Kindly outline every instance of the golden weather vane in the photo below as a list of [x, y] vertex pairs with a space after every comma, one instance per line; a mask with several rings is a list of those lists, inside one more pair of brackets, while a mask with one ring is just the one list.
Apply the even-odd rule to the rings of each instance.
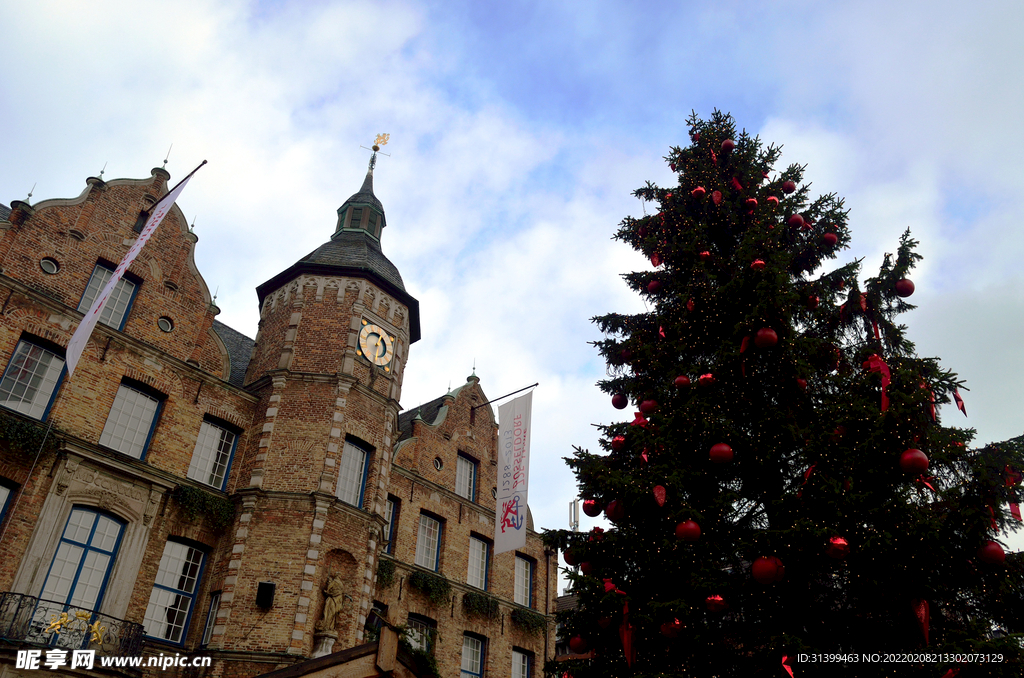
[[376, 136], [372, 150], [379, 151], [379, 147], [382, 146], [387, 145], [391, 134], [385, 133], [381, 133]]

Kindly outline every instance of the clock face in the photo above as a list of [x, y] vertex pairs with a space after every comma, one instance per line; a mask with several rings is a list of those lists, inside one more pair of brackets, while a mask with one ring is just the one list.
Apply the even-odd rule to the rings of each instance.
[[393, 357], [394, 339], [383, 328], [365, 321], [359, 335], [357, 352], [378, 365], [385, 366], [385, 371], [390, 371], [388, 366]]

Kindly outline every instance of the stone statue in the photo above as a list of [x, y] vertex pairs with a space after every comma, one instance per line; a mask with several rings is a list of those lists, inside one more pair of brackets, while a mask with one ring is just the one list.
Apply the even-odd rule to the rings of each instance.
[[331, 632], [335, 631], [337, 615], [341, 612], [343, 604], [344, 588], [343, 583], [340, 577], [329, 572], [327, 584], [323, 590], [324, 596], [324, 604], [322, 618], [315, 626], [316, 631], [323, 632]]

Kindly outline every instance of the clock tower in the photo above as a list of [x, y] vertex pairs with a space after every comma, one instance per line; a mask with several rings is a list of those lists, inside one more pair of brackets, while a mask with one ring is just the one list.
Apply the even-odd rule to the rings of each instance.
[[339, 207], [334, 233], [327, 242], [257, 288], [261, 320], [245, 381], [246, 389], [261, 399], [244, 449], [236, 451], [238, 508], [232, 535], [216, 563], [212, 589], [220, 588], [220, 605], [209, 648], [227, 650], [240, 661], [264, 661], [271, 655], [317, 656], [362, 642], [364, 622], [371, 608], [394, 444], [398, 435], [399, 398], [410, 345], [420, 338], [418, 302], [406, 290], [396, 267], [382, 254], [381, 239], [386, 223], [384, 208], [373, 192], [373, 170], [377, 144], [362, 187]]

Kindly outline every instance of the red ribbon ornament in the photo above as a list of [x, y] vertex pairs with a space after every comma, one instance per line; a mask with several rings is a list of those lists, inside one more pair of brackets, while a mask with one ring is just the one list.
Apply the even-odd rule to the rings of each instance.
[[785, 655], [782, 658], [782, 668], [786, 671], [791, 678], [794, 676], [793, 669], [789, 666], [787, 662], [789, 657]]
[[1019, 504], [1016, 502], [1010, 502], [1009, 504], [1011, 515], [1019, 522], [1024, 522], [1024, 520], [1022, 520], [1022, 516]]
[[967, 416], [965, 405], [963, 400], [958, 391], [958, 389], [954, 389], [953, 395], [956, 403], [957, 408], [964, 413], [965, 417]]
[[812, 465], [808, 467], [803, 476], [803, 482], [801, 483], [801, 487], [797, 494], [797, 498], [801, 498], [803, 489], [816, 466], [816, 464], [812, 464]]
[[942, 678], [954, 678], [958, 675], [960, 671], [960, 667], [953, 667], [948, 670], [943, 676]]
[[877, 354], [873, 354], [864, 362], [864, 367], [870, 372], [876, 372], [880, 373], [882, 378], [881, 399], [881, 412], [887, 411], [889, 404], [889, 399], [887, 393], [887, 388], [891, 382], [891, 373], [889, 368], [883, 359]]
[[643, 428], [646, 428], [649, 422], [643, 415], [641, 412], [636, 412], [634, 421], [630, 423], [633, 426], [639, 426]]
[[623, 609], [623, 620], [620, 626], [620, 635], [626, 660], [629, 667], [632, 667], [636, 658], [636, 650], [633, 644], [633, 639], [634, 627], [629, 621], [629, 617], [628, 602], [624, 602]]
[[926, 647], [929, 642], [929, 604], [927, 600], [921, 599], [914, 599], [910, 601], [912, 609], [919, 623], [924, 639]]
[[922, 473], [916, 480], [929, 489], [934, 493], [937, 494], [936, 490], [930, 481], [934, 480], [934, 476], [930, 476], [926, 477]]

